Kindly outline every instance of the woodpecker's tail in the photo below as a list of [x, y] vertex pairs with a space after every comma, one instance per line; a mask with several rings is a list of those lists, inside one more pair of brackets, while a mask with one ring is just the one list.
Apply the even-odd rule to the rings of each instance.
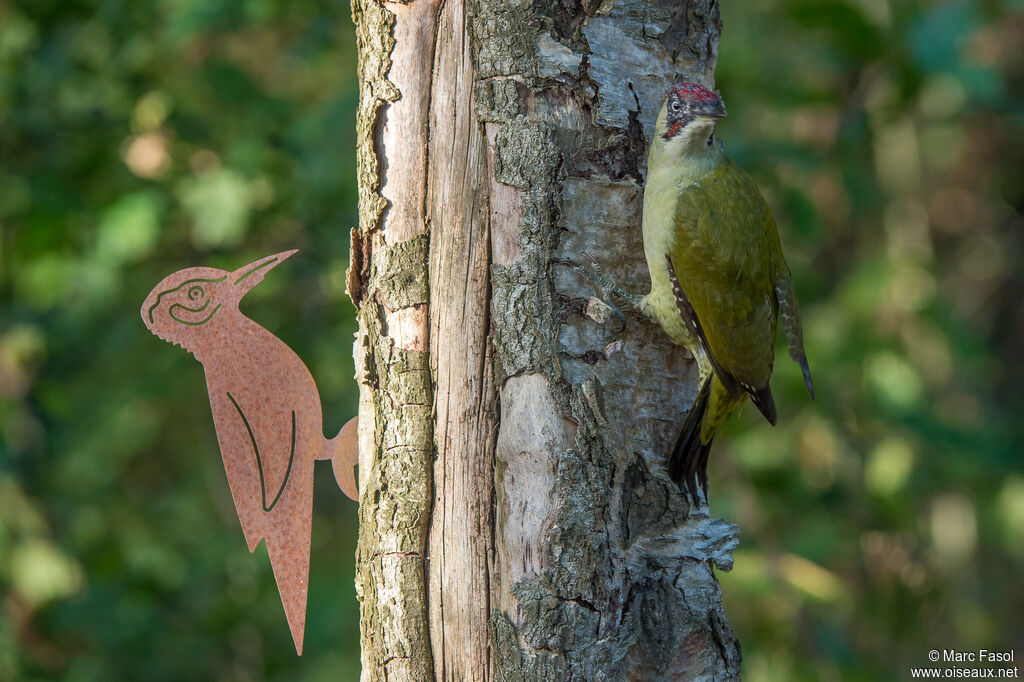
[[702, 442], [701, 434], [704, 417], [707, 411], [712, 381], [715, 375], [711, 374], [703, 381], [694, 404], [688, 413], [682, 429], [669, 460], [669, 473], [671, 478], [679, 487], [681, 491], [686, 493], [694, 506], [699, 506], [698, 482], [703, 491], [707, 500], [707, 481], [706, 470], [709, 452], [714, 434], [709, 435], [707, 442]]
[[358, 461], [358, 417], [354, 417], [344, 425], [335, 438], [326, 441], [322, 454], [318, 459], [330, 459], [337, 483], [344, 493], [351, 499], [358, 501], [358, 491], [354, 474], [354, 469]]

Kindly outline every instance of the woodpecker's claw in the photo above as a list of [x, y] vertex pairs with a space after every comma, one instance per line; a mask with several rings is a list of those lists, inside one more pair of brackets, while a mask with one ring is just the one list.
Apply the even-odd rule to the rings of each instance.
[[[625, 300], [633, 309], [640, 310], [640, 297], [631, 294], [620, 287], [612, 277], [603, 273], [595, 258], [585, 250], [581, 253], [589, 262], [589, 268], [573, 261], [571, 267], [585, 279], [599, 288], [606, 298], [609, 293]], [[608, 308], [603, 312], [610, 312], [619, 320], [620, 327], [616, 330], [617, 334], [626, 328], [626, 320], [621, 311], [614, 305], [606, 300], [599, 302]], [[591, 304], [588, 304], [588, 315], [597, 319], [594, 315], [590, 315], [591, 311]], [[598, 300], [591, 297], [591, 301]]]

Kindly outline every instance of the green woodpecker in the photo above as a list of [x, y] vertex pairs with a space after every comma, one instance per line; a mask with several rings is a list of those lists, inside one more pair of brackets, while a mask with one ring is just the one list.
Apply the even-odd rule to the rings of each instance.
[[696, 505], [698, 483], [707, 499], [706, 466], [712, 440], [729, 415], [749, 397], [772, 426], [778, 420], [769, 382], [773, 366], [777, 316], [781, 316], [791, 358], [801, 367], [807, 389], [813, 400], [813, 385], [804, 350], [796, 297], [775, 224], [767, 204], [751, 178], [727, 157], [714, 135], [716, 122], [727, 115], [720, 97], [697, 83], [681, 83], [670, 90], [657, 120], [650, 149], [643, 212], [644, 247], [651, 278], [651, 292], [640, 300], [641, 311], [658, 322], [673, 342], [690, 349], [699, 367], [699, 391], [669, 461], [669, 473]]

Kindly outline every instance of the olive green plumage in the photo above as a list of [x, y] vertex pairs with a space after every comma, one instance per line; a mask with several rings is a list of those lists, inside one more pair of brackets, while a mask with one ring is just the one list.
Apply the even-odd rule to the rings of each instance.
[[726, 114], [718, 96], [694, 84], [681, 84], [670, 91], [657, 122], [648, 162], [648, 176], [644, 200], [643, 235], [652, 286], [650, 293], [641, 300], [641, 309], [658, 322], [673, 341], [692, 350], [700, 371], [699, 395], [668, 464], [673, 479], [697, 502], [696, 483], [706, 490], [707, 453], [718, 428], [748, 396], [772, 425], [776, 422], [776, 410], [769, 383], [773, 365], [777, 321], [781, 313], [791, 357], [801, 366], [809, 393], [814, 393], [804, 352], [796, 299], [776, 228], [768, 206], [753, 181], [726, 156], [713, 136], [715, 121]]

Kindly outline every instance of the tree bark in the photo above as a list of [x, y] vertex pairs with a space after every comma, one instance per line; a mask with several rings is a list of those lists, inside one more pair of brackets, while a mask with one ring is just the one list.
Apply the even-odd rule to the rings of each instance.
[[354, 1], [361, 92], [357, 125], [360, 225], [353, 233], [349, 289], [360, 318], [355, 350], [360, 397], [360, 533], [357, 554], [364, 680], [586, 680], [733, 679], [739, 677], [740, 649], [727, 624], [713, 567], [730, 569], [737, 528], [691, 509], [666, 474], [665, 461], [695, 392], [696, 368], [657, 328], [631, 314], [623, 331], [590, 299], [603, 296], [572, 265], [590, 258], [638, 294], [649, 286], [639, 229], [647, 143], [662, 99], [672, 83], [685, 79], [711, 84], [720, 24], [716, 0], [510, 0], [414, 0], [407, 2]]

